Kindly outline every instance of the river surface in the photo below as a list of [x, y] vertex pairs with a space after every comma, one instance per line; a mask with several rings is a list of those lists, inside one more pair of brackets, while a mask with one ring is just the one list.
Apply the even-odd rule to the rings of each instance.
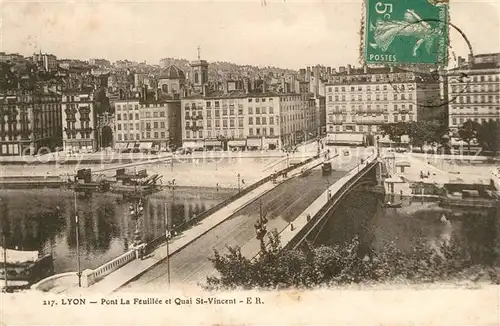
[[[49, 190], [0, 190], [0, 228], [7, 230], [6, 242], [8, 248], [23, 250], [38, 250], [44, 254], [53, 253], [55, 273], [77, 270], [75, 219], [75, 203], [73, 191], [51, 189]], [[88, 268], [93, 269], [126, 252], [134, 239], [135, 223], [130, 217], [128, 204], [121, 196], [112, 194], [94, 194], [89, 197], [77, 197], [76, 206], [79, 218], [80, 256], [82, 270]], [[179, 187], [174, 191], [166, 190], [147, 197], [144, 207], [144, 215], [139, 220], [140, 235], [145, 242], [164, 234], [166, 227], [166, 214], [168, 218], [169, 227], [177, 226], [203, 211], [217, 204], [235, 193], [233, 189], [197, 188]], [[165, 204], [167, 204], [167, 215], [165, 212]]]
[[[412, 198], [388, 197], [368, 191], [354, 191], [341, 201], [335, 211], [331, 212], [327, 224], [317, 238], [316, 244], [338, 244], [347, 242], [358, 236], [362, 246], [366, 250], [382, 251], [384, 247], [391, 243], [404, 252], [410, 252], [417, 243], [425, 243], [432, 248], [437, 248], [444, 242], [450, 243], [452, 241], [458, 244], [460, 248], [469, 252], [474, 263], [484, 264], [499, 263], [495, 251], [499, 246], [500, 229], [498, 225], [500, 210], [459, 210], [443, 209], [435, 202]], [[386, 208], [381, 205], [388, 200], [402, 204], [402, 208]]]

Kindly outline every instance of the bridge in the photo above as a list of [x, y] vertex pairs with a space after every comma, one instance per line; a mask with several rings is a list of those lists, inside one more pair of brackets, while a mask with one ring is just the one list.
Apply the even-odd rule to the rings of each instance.
[[[206, 216], [190, 229], [171, 239], [166, 247], [164, 237], [142, 247], [148, 253], [144, 259], [138, 259], [137, 252], [126, 253], [113, 261], [93, 271], [84, 271], [84, 284], [87, 288], [72, 287], [58, 290], [53, 277], [50, 285], [56, 288], [55, 292], [71, 293], [120, 292], [161, 292], [176, 284], [195, 285], [205, 281], [206, 277], [215, 273], [209, 258], [213, 256], [214, 249], [223, 253], [227, 246], [239, 246], [243, 255], [254, 258], [260, 251], [260, 243], [255, 237], [254, 225], [262, 211], [268, 220], [267, 229], [279, 231], [284, 248], [296, 248], [307, 239], [313, 241], [326, 223], [328, 213], [355, 186], [372, 185], [376, 183], [381, 170], [375, 151], [372, 147], [370, 156], [353, 153], [347, 158], [341, 152], [330, 158], [334, 169], [330, 176], [322, 176], [321, 166], [324, 161], [323, 156], [309, 159], [299, 165], [288, 169], [291, 175], [277, 184], [268, 178], [251, 187], [248, 192], [222, 205]], [[44, 290], [51, 287], [42, 282], [33, 287]], [[311, 170], [309, 174], [302, 173], [304, 169]], [[75, 274], [66, 275], [74, 279]]]

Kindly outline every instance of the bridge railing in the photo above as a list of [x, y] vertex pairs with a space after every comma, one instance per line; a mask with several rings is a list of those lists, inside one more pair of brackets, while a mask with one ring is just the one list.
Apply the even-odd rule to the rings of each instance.
[[[292, 234], [290, 239], [282, 239], [282, 243], [283, 249], [292, 249], [297, 247], [321, 221], [329, 210], [336, 204], [353, 185], [371, 169], [373, 164], [378, 155], [374, 154], [369, 157], [362, 163], [357, 165], [346, 174], [345, 176], [338, 180], [317, 198], [319, 199], [324, 198], [324, 204], [315, 214], [311, 215], [310, 219], [299, 231], [294, 234]], [[325, 199], [330, 190], [332, 194], [329, 199]], [[280, 232], [280, 236], [289, 228], [289, 226]], [[307, 208], [304, 212], [308, 212]]]
[[[377, 153], [374, 153], [366, 159], [363, 163], [357, 165], [348, 172], [347, 174], [332, 185], [315, 200], [294, 222], [301, 217], [306, 218], [307, 214], [312, 213], [310, 221], [306, 221], [306, 225], [295, 234], [292, 234], [291, 239], [284, 239], [285, 232], [290, 231], [290, 224], [278, 233], [282, 242], [281, 243], [283, 249], [287, 249], [294, 248], [296, 243], [300, 243], [304, 237], [304, 234], [309, 233], [312, 224], [318, 225], [319, 216], [320, 217], [330, 210], [333, 204], [337, 202], [340, 197], [338, 195], [339, 192], [345, 192], [352, 184], [352, 179], [355, 178], [357, 182], [356, 176], [363, 175], [371, 168], [371, 165], [377, 157]], [[329, 200], [325, 199], [328, 192], [336, 187], [342, 183], [343, 183], [335, 193]], [[318, 201], [324, 200], [324, 202], [319, 210], [312, 212], [315, 208], [312, 206], [318, 206], [317, 200]], [[259, 252], [251, 258], [256, 259], [260, 254]], [[265, 247], [269, 247], [268, 243]]]
[[[243, 189], [236, 194], [230, 197], [216, 205], [204, 211], [196, 216], [174, 228], [172, 231], [179, 233], [198, 223], [210, 215], [216, 212], [226, 206], [230, 203], [240, 198], [266, 183], [270, 181], [274, 178], [287, 173], [303, 166], [319, 158], [323, 153], [316, 155], [305, 160], [297, 164], [288, 167], [264, 178], [253, 184]], [[166, 237], [164, 234], [147, 243], [144, 250], [146, 255], [152, 252], [161, 245], [166, 242]]]

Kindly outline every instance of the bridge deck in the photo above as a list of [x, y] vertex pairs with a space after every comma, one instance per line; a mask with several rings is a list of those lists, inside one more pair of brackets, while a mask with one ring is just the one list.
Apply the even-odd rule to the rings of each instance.
[[[254, 225], [259, 215], [259, 200], [240, 210], [222, 224], [197, 239], [186, 248], [171, 256], [171, 283], [191, 284], [205, 281], [207, 275], [214, 273], [212, 263], [207, 259], [212, 256], [214, 248], [220, 252], [225, 252], [227, 246], [240, 246], [244, 255], [250, 258], [259, 252], [259, 242], [255, 238]], [[330, 177], [323, 177], [319, 168], [315, 169], [311, 174], [305, 177], [296, 177], [275, 188], [262, 197], [263, 210], [269, 220], [268, 230], [276, 229], [280, 231], [287, 227], [289, 222], [293, 220], [323, 193], [326, 188], [345, 175], [349, 169], [356, 164], [355, 158], [348, 162], [342, 163], [339, 170], [333, 172]], [[123, 292], [157, 292], [166, 291], [168, 270], [166, 260], [119, 290]]]

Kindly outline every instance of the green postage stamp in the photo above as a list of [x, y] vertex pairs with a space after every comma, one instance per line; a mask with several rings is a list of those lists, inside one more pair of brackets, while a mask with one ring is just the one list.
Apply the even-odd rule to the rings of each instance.
[[443, 66], [447, 64], [448, 29], [448, 0], [365, 0], [366, 13], [365, 22], [364, 57], [367, 64], [428, 64]]

